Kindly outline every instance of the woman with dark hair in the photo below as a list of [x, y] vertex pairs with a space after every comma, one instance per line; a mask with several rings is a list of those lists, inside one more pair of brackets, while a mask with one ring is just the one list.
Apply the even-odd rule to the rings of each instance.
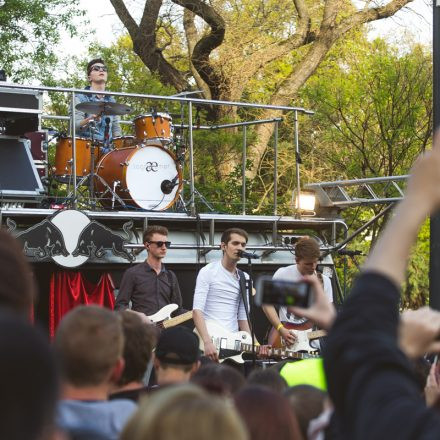
[[285, 397], [274, 391], [259, 386], [245, 387], [235, 395], [235, 405], [249, 431], [249, 438], [253, 440], [265, 440], [269, 439], [284, 440], [303, 440], [298, 423], [297, 419]]

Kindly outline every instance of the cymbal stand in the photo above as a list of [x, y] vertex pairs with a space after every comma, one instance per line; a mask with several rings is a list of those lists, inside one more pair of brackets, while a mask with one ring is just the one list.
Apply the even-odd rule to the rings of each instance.
[[[126, 206], [125, 202], [116, 194], [115, 189], [115, 184], [113, 190], [102, 177], [95, 173], [95, 153], [96, 143], [94, 135], [96, 128], [96, 121], [94, 120], [89, 122], [91, 139], [91, 150], [90, 173], [82, 177], [79, 181], [74, 183], [76, 191], [77, 190], [89, 179], [89, 197], [91, 210], [94, 211], [96, 208], [96, 201], [94, 193], [94, 182], [95, 178], [99, 179], [99, 180], [106, 188], [101, 197], [110, 192], [112, 196], [112, 207], [114, 207], [114, 203], [116, 199], [123, 207], [127, 207]], [[67, 198], [73, 197], [73, 191], [68, 194]]]
[[96, 129], [96, 121], [94, 120], [90, 122], [91, 144], [91, 165], [89, 177], [89, 198], [92, 212], [96, 207], [96, 201], [94, 195], [94, 180], [95, 174], [94, 170], [95, 166], [95, 154], [94, 156], [95, 148], [95, 141], [94, 137]]

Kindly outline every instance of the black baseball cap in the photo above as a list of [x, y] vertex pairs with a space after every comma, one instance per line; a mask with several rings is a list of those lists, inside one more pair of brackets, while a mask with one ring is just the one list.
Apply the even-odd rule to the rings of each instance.
[[155, 351], [155, 355], [160, 361], [171, 364], [187, 365], [192, 364], [199, 360], [200, 356], [199, 343], [199, 338], [187, 328], [182, 326], [179, 326], [166, 329], [162, 331], [159, 337]]

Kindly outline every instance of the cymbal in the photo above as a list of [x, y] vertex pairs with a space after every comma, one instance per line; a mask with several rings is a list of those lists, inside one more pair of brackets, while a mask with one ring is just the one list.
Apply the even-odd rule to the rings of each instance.
[[131, 113], [132, 109], [127, 105], [114, 102], [110, 102], [102, 101], [103, 102], [95, 101], [89, 101], [87, 102], [83, 102], [76, 105], [76, 109], [82, 112], [90, 114], [95, 114], [118, 115], [123, 115]]

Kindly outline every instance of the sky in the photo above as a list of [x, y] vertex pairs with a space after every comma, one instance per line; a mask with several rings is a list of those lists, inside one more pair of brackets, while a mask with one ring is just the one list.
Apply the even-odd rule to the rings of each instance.
[[[432, 40], [432, 6], [430, 6], [428, 0], [415, 0], [394, 16], [388, 19], [381, 20], [371, 26], [370, 34], [371, 38], [379, 36], [388, 38], [391, 41], [397, 43], [411, 34], [415, 41], [426, 44], [431, 44]], [[87, 51], [88, 42], [94, 40], [107, 45], [111, 44], [122, 33], [124, 29], [109, 0], [80, 0], [80, 6], [85, 10], [90, 23], [90, 29], [96, 30], [94, 36], [89, 37], [89, 41], [76, 38], [72, 39], [66, 35], [63, 36], [61, 44], [61, 51], [66, 55], [85, 55]], [[143, 2], [139, 0], [132, 0], [132, 3], [137, 4], [141, 6]]]

